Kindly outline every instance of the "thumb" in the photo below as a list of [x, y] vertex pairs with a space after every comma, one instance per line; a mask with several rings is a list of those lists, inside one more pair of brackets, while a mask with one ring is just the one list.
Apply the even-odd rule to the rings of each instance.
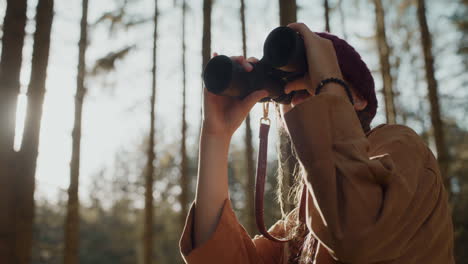
[[308, 42], [309, 41], [310, 41], [315, 37], [316, 37], [315, 33], [312, 32], [308, 27], [308, 26], [303, 23], [291, 23], [286, 26], [294, 30], [303, 36], [304, 40]]

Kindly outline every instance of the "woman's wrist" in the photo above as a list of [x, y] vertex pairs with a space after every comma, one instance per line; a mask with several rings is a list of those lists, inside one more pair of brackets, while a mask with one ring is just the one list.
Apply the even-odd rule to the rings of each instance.
[[324, 85], [319, 94], [329, 94], [333, 95], [342, 96], [346, 98], [348, 98], [348, 96], [345, 89], [340, 85], [336, 83], [328, 83]]
[[222, 145], [229, 145], [231, 140], [232, 136], [230, 133], [222, 132], [211, 131], [207, 129], [202, 125], [202, 127], [200, 135], [200, 140], [206, 142], [211, 142]]
[[213, 138], [220, 141], [226, 141], [230, 142], [231, 139], [233, 134], [225, 129], [221, 129], [217, 128], [215, 129], [213, 128], [208, 124], [204, 121], [202, 122], [201, 131], [201, 136], [204, 136]]

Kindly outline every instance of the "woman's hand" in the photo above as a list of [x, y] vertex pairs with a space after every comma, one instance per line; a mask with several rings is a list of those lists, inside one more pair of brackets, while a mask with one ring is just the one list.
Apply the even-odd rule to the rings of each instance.
[[[228, 156], [230, 140], [234, 132], [241, 124], [253, 106], [262, 98], [268, 96], [268, 92], [264, 91], [258, 91], [251, 94], [242, 100], [225, 96], [220, 96], [210, 92], [204, 87], [203, 114], [203, 124], [199, 147], [199, 161], [197, 189], [195, 199], [195, 207], [193, 243], [196, 248], [208, 241], [214, 232], [218, 224], [224, 203], [229, 198], [228, 185]], [[248, 62], [256, 62], [253, 58], [247, 60], [240, 56], [230, 58], [242, 65], [246, 71], [252, 71], [253, 67]], [[214, 56], [218, 56], [215, 52]]]
[[292, 23], [287, 26], [298, 32], [303, 37], [305, 46], [308, 65], [308, 72], [303, 79], [299, 79], [287, 84], [284, 92], [288, 94], [293, 91], [297, 91], [290, 105], [282, 105], [281, 109], [284, 114], [297, 105], [306, 100], [315, 93], [315, 87], [324, 79], [332, 77], [343, 79], [333, 44], [330, 40], [321, 37], [313, 32], [303, 23]]
[[[226, 137], [230, 138], [241, 124], [255, 104], [261, 99], [268, 96], [268, 92], [264, 90], [254, 92], [243, 99], [239, 99], [231, 97], [217, 95], [208, 91], [206, 87], [204, 88], [203, 113], [203, 133]], [[255, 62], [258, 60], [254, 58], [245, 59], [243, 56], [235, 56], [230, 58], [242, 65], [247, 72], [254, 70], [252, 66], [249, 62]], [[217, 56], [216, 52], [213, 56]]]

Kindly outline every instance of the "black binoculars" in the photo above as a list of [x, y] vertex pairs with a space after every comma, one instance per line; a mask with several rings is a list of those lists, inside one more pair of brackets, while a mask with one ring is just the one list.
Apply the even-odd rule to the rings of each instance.
[[264, 89], [269, 92], [269, 96], [261, 99], [260, 102], [272, 100], [279, 103], [290, 103], [294, 93], [286, 94], [284, 92], [285, 85], [292, 80], [303, 77], [307, 70], [307, 63], [304, 42], [301, 36], [295, 31], [288, 27], [276, 27], [267, 37], [264, 43], [263, 52], [263, 57], [256, 63], [251, 63], [253, 67], [252, 71], [246, 72], [242, 66], [228, 57], [223, 55], [216, 56], [209, 60], [203, 72], [203, 77], [204, 83], [207, 89], [214, 94], [239, 98], [243, 98], [255, 91]]

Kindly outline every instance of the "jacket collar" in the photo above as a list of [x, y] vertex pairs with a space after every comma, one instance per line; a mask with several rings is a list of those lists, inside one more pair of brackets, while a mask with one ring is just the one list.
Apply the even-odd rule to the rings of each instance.
[[366, 137], [367, 137], [376, 130], [386, 125], [388, 125], [384, 123], [382, 124], [381, 124], [373, 128], [367, 132], [366, 133]]

